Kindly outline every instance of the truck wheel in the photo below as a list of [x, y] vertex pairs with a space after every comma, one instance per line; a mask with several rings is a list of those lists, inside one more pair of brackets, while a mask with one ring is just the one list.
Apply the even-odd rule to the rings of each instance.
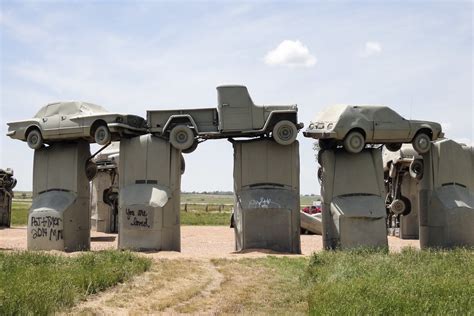
[[96, 177], [98, 170], [96, 163], [93, 162], [89, 160], [86, 164], [85, 169], [86, 176], [89, 181], [91, 181]]
[[402, 145], [402, 143], [389, 143], [385, 144], [386, 149], [392, 152], [395, 152], [401, 149]]
[[192, 145], [189, 148], [182, 150], [183, 153], [188, 154], [193, 152], [197, 149], [198, 145], [198, 142], [196, 141], [194, 141]]
[[290, 145], [296, 140], [298, 131], [294, 123], [291, 122], [286, 120], [282, 120], [275, 125], [272, 132], [272, 136], [276, 142], [280, 144], [281, 145]]
[[422, 154], [426, 153], [430, 150], [431, 144], [431, 137], [427, 134], [423, 132], [420, 132], [414, 137], [412, 141], [412, 145], [416, 152], [420, 154]]
[[28, 133], [26, 140], [29, 147], [36, 150], [36, 149], [40, 149], [43, 145], [43, 138], [39, 129], [35, 128]]
[[101, 125], [97, 127], [94, 133], [94, 138], [96, 143], [100, 145], [106, 145], [111, 142], [111, 134], [109, 128], [105, 125]]
[[178, 125], [171, 130], [170, 135], [170, 142], [174, 148], [181, 150], [184, 150], [188, 149], [192, 147], [194, 142], [194, 134], [192, 130], [187, 126], [183, 125]]
[[363, 135], [358, 131], [352, 131], [345, 137], [344, 142], [344, 147], [347, 152], [352, 153], [358, 153], [362, 151], [362, 150], [365, 146], [365, 139]]
[[406, 208], [406, 206], [405, 202], [401, 199], [395, 199], [390, 205], [390, 209], [395, 215], [399, 215], [404, 213]]

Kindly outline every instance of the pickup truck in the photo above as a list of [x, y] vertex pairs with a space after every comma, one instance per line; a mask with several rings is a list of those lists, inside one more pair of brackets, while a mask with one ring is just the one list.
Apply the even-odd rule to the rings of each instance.
[[275, 141], [282, 145], [289, 145], [295, 141], [299, 129], [303, 128], [303, 124], [297, 122], [297, 105], [275, 106], [259, 106], [254, 104], [245, 86], [233, 85], [217, 86], [218, 98], [218, 108], [187, 109], [177, 110], [147, 110], [147, 120], [150, 132], [154, 135], [167, 138], [174, 147], [188, 153], [195, 150], [200, 140], [223, 138], [268, 136], [271, 134]]

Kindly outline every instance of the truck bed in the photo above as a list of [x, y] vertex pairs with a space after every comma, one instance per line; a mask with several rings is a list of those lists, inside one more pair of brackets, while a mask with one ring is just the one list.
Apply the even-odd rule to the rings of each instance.
[[169, 110], [151, 110], [147, 111], [147, 122], [150, 128], [150, 133], [156, 133], [160, 134], [164, 132], [163, 129], [167, 123], [170, 118], [174, 116], [190, 116], [195, 122], [198, 134], [205, 133], [212, 133], [218, 131], [218, 116], [217, 109], [213, 108], [202, 108], [198, 109], [191, 109]]

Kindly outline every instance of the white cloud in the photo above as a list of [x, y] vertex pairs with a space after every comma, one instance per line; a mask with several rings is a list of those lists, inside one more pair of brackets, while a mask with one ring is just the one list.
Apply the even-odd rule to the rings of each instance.
[[365, 43], [365, 47], [364, 50], [361, 55], [363, 57], [367, 57], [379, 55], [382, 51], [382, 47], [380, 43], [379, 42], [369, 41]]
[[308, 48], [299, 41], [283, 40], [277, 47], [277, 48], [268, 52], [264, 59], [265, 63], [270, 66], [279, 65], [293, 67], [298, 66], [307, 67], [311, 67], [315, 65], [317, 61], [316, 57], [310, 53]]

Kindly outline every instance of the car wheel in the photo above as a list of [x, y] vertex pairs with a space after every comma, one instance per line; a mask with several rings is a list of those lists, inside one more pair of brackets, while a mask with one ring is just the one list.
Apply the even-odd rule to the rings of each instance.
[[392, 201], [389, 207], [390, 207], [391, 212], [396, 215], [400, 215], [404, 213], [406, 209], [406, 205], [404, 201], [401, 199], [396, 199]]
[[189, 148], [182, 150], [183, 153], [188, 154], [193, 152], [197, 149], [198, 145], [198, 142], [195, 140], [191, 146]]
[[409, 169], [409, 173], [412, 178], [417, 179], [421, 179], [423, 175], [423, 167], [424, 169], [423, 161], [420, 159], [414, 159], [410, 164]]
[[284, 120], [282, 120], [275, 125], [272, 132], [272, 136], [273, 138], [278, 144], [283, 145], [290, 145], [296, 140], [298, 131], [295, 125], [295, 124], [290, 121]]
[[386, 149], [392, 152], [395, 152], [401, 149], [402, 145], [402, 143], [389, 143], [385, 144]]
[[420, 154], [422, 154], [426, 153], [430, 150], [431, 146], [431, 138], [428, 134], [421, 132], [416, 135], [412, 141], [412, 145], [416, 152]]
[[170, 135], [170, 142], [174, 148], [181, 150], [185, 150], [188, 149], [192, 147], [194, 142], [195, 142], [194, 138], [194, 134], [192, 130], [187, 126], [183, 125], [178, 125], [171, 130]]
[[93, 162], [89, 160], [86, 164], [85, 169], [86, 176], [89, 181], [91, 181], [94, 179], [97, 174], [98, 170], [97, 165]]
[[352, 131], [345, 137], [344, 142], [344, 147], [347, 152], [354, 153], [360, 153], [365, 146], [365, 139], [362, 133], [358, 131]]
[[111, 133], [109, 129], [106, 125], [101, 125], [97, 127], [94, 133], [94, 138], [96, 143], [100, 145], [106, 145], [111, 142], [111, 137], [112, 139]]
[[43, 138], [41, 134], [40, 130], [39, 130], [35, 128], [28, 133], [26, 140], [29, 147], [36, 150], [36, 149], [40, 149], [43, 145]]
[[180, 170], [182, 176], [185, 172], [186, 166], [184, 157], [181, 153], [180, 158], [181, 164], [180, 166]]

